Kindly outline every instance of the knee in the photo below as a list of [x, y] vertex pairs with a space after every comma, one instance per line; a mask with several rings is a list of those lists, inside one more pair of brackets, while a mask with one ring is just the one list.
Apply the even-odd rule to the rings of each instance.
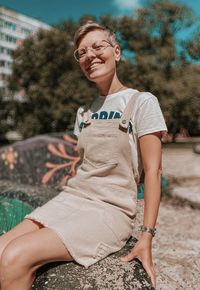
[[14, 272], [15, 274], [20, 271], [24, 268], [25, 262], [23, 257], [23, 253], [21, 247], [16, 246], [15, 244], [11, 242], [3, 251], [1, 256], [0, 267], [1, 274], [4, 273], [4, 274], [8, 273], [12, 273]]

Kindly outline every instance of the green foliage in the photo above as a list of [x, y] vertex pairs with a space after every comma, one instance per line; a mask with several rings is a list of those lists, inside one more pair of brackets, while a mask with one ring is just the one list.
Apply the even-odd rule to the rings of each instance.
[[5, 121], [6, 119], [5, 113], [4, 106], [1, 94], [0, 97], [0, 136], [6, 133], [7, 129], [7, 126]]
[[[149, 1], [149, 6], [139, 10], [137, 16], [132, 18], [126, 16], [121, 18], [119, 28], [123, 42], [123, 47], [133, 53], [132, 67], [130, 61], [123, 61], [119, 69], [119, 73], [124, 82], [130, 86], [132, 81], [133, 86], [141, 90], [146, 90], [155, 94], [158, 98], [168, 126], [169, 132], [175, 134], [183, 127], [188, 129], [191, 134], [196, 135], [200, 134], [200, 123], [198, 111], [197, 109], [200, 101], [199, 95], [200, 85], [198, 81], [200, 68], [198, 64], [191, 64], [187, 59], [187, 53], [197, 60], [200, 54], [199, 47], [198, 35], [191, 41], [186, 44], [179, 43], [176, 34], [182, 30], [191, 27], [195, 21], [195, 17], [190, 9], [185, 6], [169, 1], [157, 1]], [[185, 49], [184, 55], [180, 54], [176, 48], [182, 46], [182, 52]]]
[[93, 96], [94, 91], [83, 76], [78, 66], [73, 57], [73, 47], [70, 35], [68, 37], [67, 33], [56, 29], [49, 31], [40, 30], [37, 34], [25, 40], [23, 46], [19, 47], [15, 52], [14, 57], [13, 73], [10, 82], [10, 89], [23, 89], [25, 92], [25, 97], [23, 102], [19, 102], [15, 104], [15, 113], [14, 118], [17, 124], [17, 128], [24, 137], [28, 137], [33, 135], [42, 133], [63, 131], [71, 128], [74, 123], [76, 111], [80, 105], [89, 100]]
[[12, 128], [13, 124], [12, 111], [11, 109], [13, 104], [12, 99], [13, 99], [13, 95], [9, 90], [1, 89], [0, 92], [0, 137], [4, 136], [4, 135], [8, 130]]
[[188, 53], [190, 57], [191, 57], [195, 60], [200, 60], [200, 32], [198, 32], [200, 31], [196, 32], [193, 38], [187, 42], [186, 43], [185, 45]]
[[190, 64], [186, 65], [182, 64], [177, 70], [174, 74], [174, 78], [168, 83], [168, 87], [171, 91], [171, 94], [173, 94], [173, 98], [171, 100], [171, 104], [166, 99], [166, 109], [169, 113], [168, 122], [168, 126], [170, 131], [176, 133], [180, 127], [180, 126], [184, 128], [188, 128], [191, 135], [195, 135], [200, 134], [200, 116], [199, 112], [200, 104], [200, 91], [199, 87], [200, 71], [200, 67]]

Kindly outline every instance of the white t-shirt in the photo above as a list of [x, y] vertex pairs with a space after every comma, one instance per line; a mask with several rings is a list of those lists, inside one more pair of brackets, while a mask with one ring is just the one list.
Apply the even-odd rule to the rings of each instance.
[[[140, 176], [143, 167], [142, 164], [141, 155], [139, 145], [138, 138], [146, 134], [161, 131], [163, 135], [163, 133], [168, 131], [160, 106], [157, 98], [152, 94], [148, 92], [142, 92], [136, 102], [131, 118], [129, 126], [129, 140], [131, 148], [133, 169], [137, 172], [138, 176]], [[107, 119], [120, 118], [123, 112], [131, 97], [138, 91], [130, 88], [125, 89], [125, 90], [105, 96], [99, 96], [95, 98], [89, 111], [91, 119]], [[74, 134], [78, 137], [82, 128], [83, 124], [83, 117], [84, 105], [78, 109], [76, 119], [74, 130]], [[136, 124], [133, 126], [131, 125]]]

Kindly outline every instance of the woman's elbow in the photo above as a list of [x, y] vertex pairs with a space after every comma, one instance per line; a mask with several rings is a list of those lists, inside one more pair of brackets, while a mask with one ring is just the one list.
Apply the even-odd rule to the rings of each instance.
[[162, 175], [162, 168], [160, 167], [147, 167], [143, 169], [145, 170], [144, 171], [145, 175], [149, 175], [160, 176]]

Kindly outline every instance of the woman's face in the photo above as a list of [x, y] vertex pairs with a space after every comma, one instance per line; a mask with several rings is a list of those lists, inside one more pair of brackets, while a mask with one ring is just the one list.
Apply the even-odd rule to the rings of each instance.
[[[85, 75], [89, 80], [97, 83], [106, 80], [106, 78], [112, 78], [116, 71], [116, 61], [120, 61], [120, 49], [119, 45], [112, 46], [109, 42], [109, 40], [106, 32], [100, 30], [96, 30], [87, 33], [80, 42], [78, 49], [81, 51], [82, 48], [85, 53], [84, 57], [80, 58], [79, 63], [81, 69]], [[98, 48], [102, 51], [99, 53]]]

